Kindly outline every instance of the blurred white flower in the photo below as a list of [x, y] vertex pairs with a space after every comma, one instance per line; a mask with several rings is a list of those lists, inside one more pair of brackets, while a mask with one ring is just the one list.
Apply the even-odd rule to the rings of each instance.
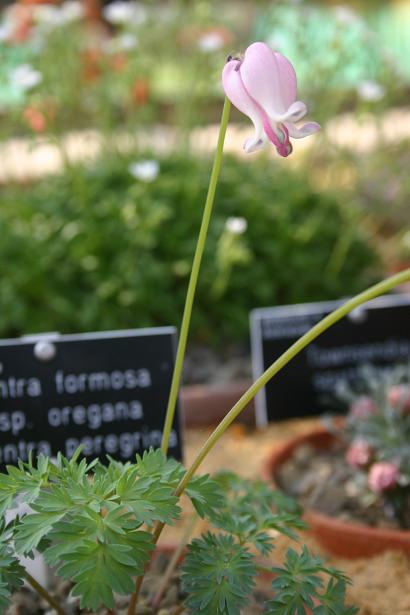
[[84, 15], [84, 8], [81, 2], [77, 0], [66, 0], [62, 5], [56, 6], [48, 4], [40, 5], [33, 5], [33, 11], [34, 19], [38, 24], [51, 27], [63, 25], [81, 19]]
[[200, 50], [206, 53], [211, 52], [217, 51], [224, 46], [224, 39], [220, 33], [216, 32], [209, 32], [199, 37], [198, 42], [198, 46]]
[[125, 50], [130, 50], [135, 48], [138, 44], [138, 40], [137, 36], [131, 33], [124, 33], [117, 37], [117, 42], [119, 46], [120, 49]]
[[116, 25], [122, 25], [126, 24], [141, 25], [146, 19], [146, 9], [140, 4], [133, 2], [127, 2], [124, 0], [119, 0], [104, 7], [103, 14], [106, 20], [110, 23]]
[[128, 169], [130, 173], [134, 178], [144, 182], [150, 182], [154, 181], [157, 177], [160, 169], [158, 161], [154, 160], [142, 160], [144, 161], [134, 162], [129, 165]]
[[13, 27], [11, 23], [7, 21], [1, 24], [0, 25], [0, 42], [5, 42], [9, 40], [13, 32]]
[[333, 10], [337, 21], [342, 24], [348, 25], [356, 23], [362, 23], [362, 19], [359, 14], [355, 11], [349, 6], [345, 5], [336, 5]]
[[39, 5], [33, 5], [33, 16], [36, 23], [43, 26], [48, 26], [53, 27], [61, 24], [61, 11], [60, 7], [48, 4], [41, 4]]
[[64, 23], [73, 22], [71, 21], [76, 21], [84, 17], [84, 9], [83, 5], [80, 1], [76, 0], [66, 0], [61, 6], [60, 12], [61, 12]]
[[23, 64], [13, 69], [9, 74], [9, 82], [12, 86], [23, 90], [27, 90], [31, 89], [37, 85], [42, 81], [42, 74], [31, 66], [30, 64]]
[[129, 51], [137, 47], [138, 43], [138, 37], [131, 33], [123, 33], [119, 35], [114, 37], [113, 37], [106, 41], [104, 48], [110, 53], [116, 53], [120, 51]]
[[238, 235], [246, 232], [248, 224], [246, 219], [242, 217], [229, 217], [226, 221], [225, 226], [226, 230], [230, 233]]
[[382, 99], [385, 95], [385, 88], [379, 83], [375, 81], [369, 80], [363, 80], [357, 87], [357, 93], [360, 98], [365, 101], [372, 102], [376, 102]]

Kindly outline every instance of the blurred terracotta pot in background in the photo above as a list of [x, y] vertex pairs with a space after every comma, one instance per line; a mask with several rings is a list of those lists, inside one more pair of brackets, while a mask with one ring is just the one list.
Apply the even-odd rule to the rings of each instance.
[[[390, 550], [396, 550], [404, 552], [410, 555], [410, 531], [384, 528], [371, 527], [357, 523], [338, 520], [309, 508], [305, 510], [304, 517], [308, 524], [310, 532], [321, 545], [329, 552], [337, 556], [352, 559], [372, 556]], [[306, 435], [296, 437], [283, 445], [280, 449], [276, 449], [267, 459], [262, 470], [263, 478], [274, 483], [276, 487], [286, 490], [286, 486], [282, 485], [279, 477], [281, 468], [295, 453], [298, 448], [309, 445], [318, 450], [329, 449], [335, 441], [335, 437], [324, 429], [314, 431]]]

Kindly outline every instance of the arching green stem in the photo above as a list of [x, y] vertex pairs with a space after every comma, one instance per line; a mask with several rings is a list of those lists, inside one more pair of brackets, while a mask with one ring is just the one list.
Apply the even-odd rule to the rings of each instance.
[[390, 277], [375, 285], [349, 300], [319, 322], [293, 344], [261, 375], [241, 397], [216, 428], [202, 447], [178, 486], [176, 492], [179, 497], [182, 493], [202, 462], [227, 429], [259, 391], [285, 366], [310, 343], [320, 335], [354, 309], [376, 297], [389, 291], [397, 285], [410, 281], [410, 268], [402, 272]]

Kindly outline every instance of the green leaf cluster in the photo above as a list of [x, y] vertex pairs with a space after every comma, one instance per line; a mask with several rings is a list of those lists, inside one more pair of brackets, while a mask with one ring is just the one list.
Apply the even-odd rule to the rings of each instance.
[[[0, 474], [0, 509], [3, 514], [18, 501], [29, 505], [29, 513], [16, 518], [9, 531], [9, 544], [13, 544], [17, 554], [32, 556], [34, 550], [38, 550], [61, 577], [73, 582], [73, 595], [81, 598], [81, 607], [95, 610], [102, 604], [109, 608], [114, 607], [114, 593], [125, 595], [133, 593], [134, 578], [142, 574], [154, 548], [151, 535], [147, 530], [157, 522], [170, 525], [178, 519], [181, 510], [174, 492], [185, 471], [181, 464], [167, 457], [159, 450], [151, 450], [136, 458], [136, 463], [123, 464], [111, 459], [107, 467], [97, 461], [88, 464], [85, 459], [79, 460], [80, 450], [69, 460], [58, 454], [56, 464], [40, 454], [35, 465], [31, 459], [27, 463], [19, 462], [18, 467], [8, 466], [6, 474]], [[186, 492], [201, 517], [211, 513], [221, 504], [222, 496], [219, 484], [206, 475], [192, 478]], [[5, 567], [12, 565], [9, 551], [4, 551]], [[7, 583], [12, 577], [6, 575], [0, 578], [0, 583]]]
[[217, 474], [216, 478], [224, 495], [223, 503], [210, 516], [213, 526], [233, 535], [242, 544], [252, 544], [260, 553], [267, 555], [272, 550], [275, 534], [279, 532], [291, 538], [296, 539], [297, 535], [294, 530], [304, 528], [305, 524], [300, 518], [301, 510], [295, 501], [279, 492], [275, 492], [264, 482], [243, 479], [232, 473], [226, 472]]
[[[300, 553], [292, 549], [288, 550], [284, 564], [280, 567], [273, 567], [272, 571], [276, 576], [272, 583], [275, 596], [266, 606], [266, 615], [306, 615], [311, 611], [315, 615], [355, 615], [358, 610], [345, 604], [345, 596], [347, 579], [344, 575], [333, 568], [326, 566], [320, 557], [311, 555], [305, 546]], [[327, 584], [323, 581], [323, 576], [327, 577]]]
[[185, 604], [195, 613], [200, 613], [204, 615], [239, 615], [243, 606], [245, 605], [254, 586], [254, 578], [256, 574], [256, 569], [251, 553], [245, 548], [235, 541], [233, 537], [225, 534], [215, 535], [208, 533], [200, 539], [196, 539], [191, 542], [183, 567], [182, 582], [182, 589], [189, 594]]
[[23, 583], [23, 577], [24, 571], [20, 565], [9, 543], [12, 534], [10, 528], [7, 528], [3, 520], [0, 526], [0, 613], [3, 613], [6, 608], [10, 605], [11, 601], [12, 592], [20, 587]]
[[[102, 607], [115, 608], [115, 595], [131, 595], [135, 587], [135, 578], [143, 575], [154, 548], [151, 529], [155, 523], [170, 525], [178, 519], [181, 511], [175, 491], [185, 472], [181, 464], [165, 456], [161, 450], [151, 450], [136, 458], [135, 463], [122, 463], [110, 459], [106, 467], [96, 460], [90, 463], [80, 457], [79, 449], [69, 461], [59, 453], [55, 463], [40, 454], [37, 460], [8, 467], [6, 473], [0, 475], [0, 510], [3, 514], [18, 503], [26, 503], [28, 510], [0, 529], [0, 613], [9, 605], [12, 591], [21, 585], [24, 573], [16, 557], [39, 551], [58, 576], [71, 582], [73, 596], [79, 597], [80, 608], [95, 611]], [[259, 481], [250, 481], [225, 472], [212, 479], [207, 475], [194, 477], [187, 486], [186, 492], [198, 514], [209, 521], [215, 529], [189, 544], [181, 574], [181, 584], [187, 608], [203, 615], [239, 615], [254, 589], [257, 572], [257, 553], [269, 555], [277, 531], [296, 539], [295, 530], [303, 527], [298, 506], [290, 499]], [[273, 582], [274, 599], [267, 604], [267, 615], [303, 615], [305, 607], [312, 608], [314, 615], [354, 615], [355, 609], [343, 609], [346, 579], [304, 549], [300, 555], [290, 549], [284, 567], [271, 569], [276, 576]], [[325, 587], [321, 577], [328, 574], [329, 580]]]

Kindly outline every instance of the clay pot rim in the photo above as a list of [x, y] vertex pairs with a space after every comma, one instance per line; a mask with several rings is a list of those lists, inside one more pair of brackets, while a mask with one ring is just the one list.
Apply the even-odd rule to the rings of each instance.
[[[370, 540], [374, 538], [388, 541], [392, 540], [396, 541], [402, 541], [410, 547], [410, 531], [370, 526], [353, 521], [344, 521], [337, 519], [331, 517], [325, 513], [319, 512], [312, 508], [306, 508], [304, 511], [304, 518], [309, 523], [325, 526], [329, 529], [339, 533], [343, 532], [351, 536], [359, 535], [363, 538], [364, 533]], [[302, 435], [296, 436], [271, 453], [267, 458], [262, 469], [262, 478], [270, 483], [274, 483], [275, 487], [280, 489], [280, 485], [277, 479], [278, 470], [299, 446], [306, 444], [313, 445], [316, 449], [324, 448], [332, 442], [336, 440], [336, 436], [323, 428], [319, 428]]]

